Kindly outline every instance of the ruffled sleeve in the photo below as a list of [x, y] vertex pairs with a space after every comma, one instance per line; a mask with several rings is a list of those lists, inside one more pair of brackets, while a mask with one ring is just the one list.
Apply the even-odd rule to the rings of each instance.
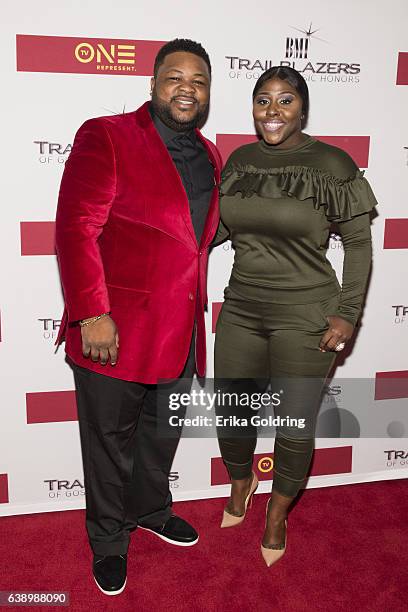
[[331, 221], [341, 222], [370, 211], [377, 205], [377, 201], [368, 182], [364, 177], [364, 171], [357, 170], [354, 176], [346, 179], [340, 179], [316, 168], [301, 166], [286, 166], [278, 168], [257, 168], [251, 165], [243, 165], [231, 163], [223, 171], [220, 194], [230, 196], [240, 192], [243, 198], [256, 194], [261, 197], [270, 198], [279, 198], [284, 195], [302, 200], [313, 199], [315, 210], [324, 207], [327, 218]]

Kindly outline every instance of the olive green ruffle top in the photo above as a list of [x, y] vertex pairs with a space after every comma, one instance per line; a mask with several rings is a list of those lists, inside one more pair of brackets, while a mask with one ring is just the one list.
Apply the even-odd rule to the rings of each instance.
[[[372, 251], [369, 213], [377, 203], [369, 184], [350, 156], [342, 150], [305, 135], [305, 141], [289, 149], [277, 149], [261, 141], [241, 147], [232, 153], [223, 170], [220, 201], [221, 221], [214, 245], [230, 238], [236, 253], [230, 282], [236, 291], [247, 299], [292, 304], [312, 303], [340, 293], [338, 312], [332, 312], [355, 324], [360, 314], [371, 265]], [[341, 235], [344, 249], [343, 280], [340, 288], [335, 272], [326, 256], [331, 225], [337, 223], [337, 230]]]

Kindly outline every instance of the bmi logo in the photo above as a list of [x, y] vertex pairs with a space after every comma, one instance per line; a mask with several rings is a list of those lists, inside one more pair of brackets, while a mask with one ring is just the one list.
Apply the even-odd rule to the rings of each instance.
[[326, 56], [325, 61], [317, 61], [310, 59], [311, 51], [311, 41], [312, 39], [327, 43], [329, 42], [315, 35], [320, 29], [312, 29], [312, 22], [307, 29], [301, 29], [291, 26], [292, 29], [303, 35], [301, 36], [287, 36], [285, 46], [285, 59], [280, 61], [280, 65], [292, 67], [302, 73], [302, 74], [307, 81], [317, 81], [329, 83], [358, 83], [361, 69], [360, 63], [344, 61], [331, 61]]
[[305, 35], [304, 37], [286, 37], [286, 51], [285, 58], [303, 59], [307, 59], [310, 43], [311, 38], [318, 38], [313, 35], [320, 30], [312, 30], [312, 23], [310, 23], [308, 30], [304, 30], [291, 26], [293, 29]]

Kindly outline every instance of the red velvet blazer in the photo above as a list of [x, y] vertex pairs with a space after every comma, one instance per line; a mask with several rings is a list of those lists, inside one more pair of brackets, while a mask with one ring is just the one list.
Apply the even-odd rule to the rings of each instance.
[[[214, 187], [201, 243], [197, 243], [190, 215], [188, 198], [177, 170], [153, 123], [146, 103], [135, 112], [88, 120], [78, 129], [70, 156], [66, 163], [60, 190], [56, 222], [56, 245], [66, 306], [57, 343], [65, 337], [67, 354], [78, 365], [112, 377], [144, 383], [155, 383], [160, 380], [178, 377], [182, 372], [188, 353], [194, 322], [197, 326], [196, 345], [196, 366], [200, 377], [205, 373], [206, 351], [204, 318], [208, 249], [219, 222], [218, 189], [221, 165], [221, 159], [216, 147], [197, 131], [198, 136], [206, 148], [215, 172]], [[118, 326], [120, 343], [118, 363], [114, 366], [96, 364], [82, 356], [81, 337], [78, 321], [108, 311]]]

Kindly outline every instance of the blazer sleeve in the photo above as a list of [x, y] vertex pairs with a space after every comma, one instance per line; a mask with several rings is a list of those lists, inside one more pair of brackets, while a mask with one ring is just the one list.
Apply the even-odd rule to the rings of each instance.
[[56, 218], [56, 248], [69, 323], [110, 311], [110, 304], [105, 279], [104, 269], [98, 242], [108, 218], [116, 190], [116, 174], [114, 150], [108, 133], [102, 121], [98, 119], [91, 119], [84, 123], [77, 132], [71, 153], [66, 163], [60, 188]]

